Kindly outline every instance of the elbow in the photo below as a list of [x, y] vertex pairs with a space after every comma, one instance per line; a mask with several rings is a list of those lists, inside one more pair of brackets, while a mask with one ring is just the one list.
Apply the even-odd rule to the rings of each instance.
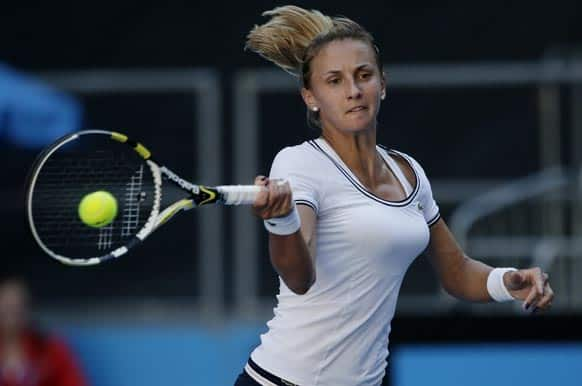
[[314, 284], [315, 282], [315, 274], [314, 274], [307, 280], [303, 280], [299, 282], [288, 285], [288, 287], [294, 294], [299, 295], [305, 295]]
[[453, 297], [458, 298], [459, 298], [459, 292], [456, 288], [455, 286], [448, 284], [443, 283], [442, 286], [446, 293]]
[[293, 293], [297, 295], [302, 295], [306, 294], [309, 289], [308, 285], [303, 287], [300, 287], [290, 288]]

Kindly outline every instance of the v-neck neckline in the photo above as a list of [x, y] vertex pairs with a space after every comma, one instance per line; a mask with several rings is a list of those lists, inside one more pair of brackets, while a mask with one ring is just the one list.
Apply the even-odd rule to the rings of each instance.
[[[344, 162], [330, 144], [324, 138], [320, 137], [311, 141], [316, 148], [327, 156], [353, 185], [361, 192], [367, 196], [375, 200], [390, 206], [404, 206], [410, 203], [419, 189], [419, 179], [417, 174], [411, 163], [404, 155], [403, 158], [409, 165], [413, 171], [415, 176], [415, 186], [409, 192], [404, 185], [409, 181], [402, 181], [402, 178], [405, 178], [401, 171], [399, 173], [394, 170], [392, 164], [389, 153], [392, 152], [399, 155], [401, 154], [390, 150], [386, 150], [376, 145], [376, 149], [384, 162], [399, 183], [400, 187], [405, 194], [405, 198], [401, 200], [388, 200], [379, 196], [367, 188]], [[395, 160], [394, 163], [397, 167]]]

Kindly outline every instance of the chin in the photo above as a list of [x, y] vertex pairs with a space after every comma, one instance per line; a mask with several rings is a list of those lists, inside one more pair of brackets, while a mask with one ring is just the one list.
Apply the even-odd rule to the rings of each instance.
[[358, 120], [356, 121], [345, 122], [342, 126], [342, 131], [353, 133], [366, 132], [374, 129], [375, 125], [375, 120]]

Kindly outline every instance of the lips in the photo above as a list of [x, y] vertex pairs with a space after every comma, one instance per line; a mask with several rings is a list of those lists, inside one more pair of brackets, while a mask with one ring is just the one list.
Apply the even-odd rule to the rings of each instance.
[[361, 106], [357, 106], [353, 107], [346, 112], [348, 113], [352, 113], [362, 111], [367, 109], [367, 107], [365, 106], [359, 105]]

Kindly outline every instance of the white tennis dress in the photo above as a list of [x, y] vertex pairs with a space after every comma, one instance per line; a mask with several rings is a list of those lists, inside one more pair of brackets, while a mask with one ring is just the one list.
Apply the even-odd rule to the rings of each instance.
[[[274, 318], [267, 323], [269, 331], [261, 336], [261, 344], [251, 353], [251, 359], [263, 369], [290, 382], [303, 386], [334, 386], [379, 385], [385, 373], [390, 327], [403, 277], [412, 261], [427, 247], [429, 239], [429, 226], [439, 220], [439, 209], [433, 198], [429, 182], [421, 166], [411, 156], [378, 147], [379, 152], [406, 192], [406, 199], [399, 201], [387, 201], [368, 191], [324, 139], [319, 138], [280, 151], [273, 162], [270, 178], [287, 178], [290, 182], [295, 202], [311, 206], [317, 214], [315, 267], [317, 280], [305, 295], [295, 295], [281, 279], [277, 306], [274, 310]], [[391, 155], [397, 154], [404, 158], [414, 170], [416, 182], [412, 187]], [[250, 375], [262, 384], [270, 384], [255, 373]]]

